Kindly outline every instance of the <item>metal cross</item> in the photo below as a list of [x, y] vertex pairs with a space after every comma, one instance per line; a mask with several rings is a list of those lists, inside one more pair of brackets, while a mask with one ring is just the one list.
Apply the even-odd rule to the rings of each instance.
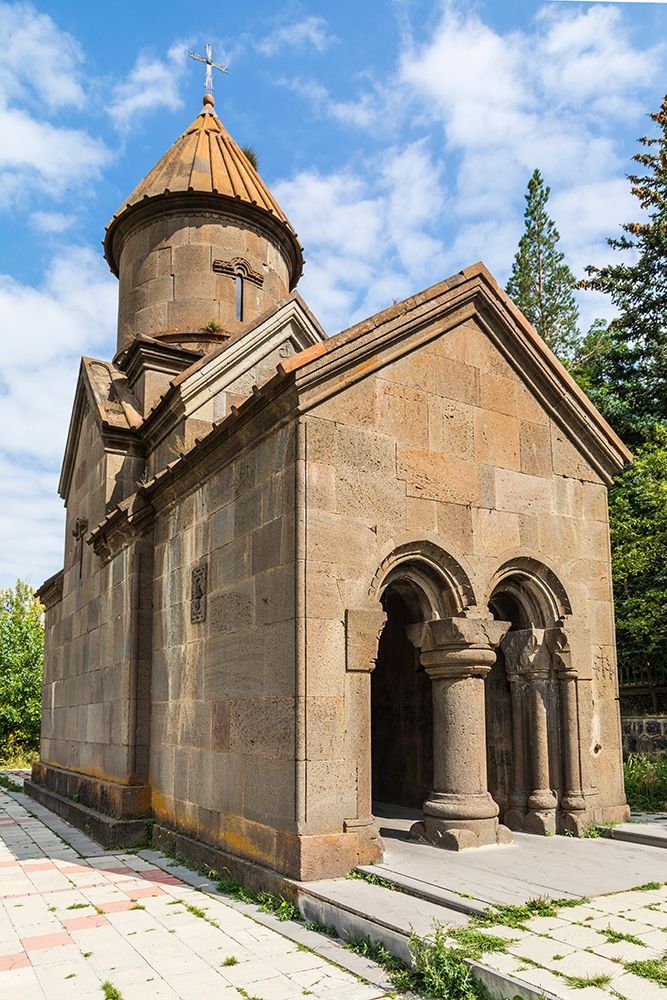
[[228, 69], [224, 66], [212, 61], [212, 45], [206, 42], [205, 49], [205, 57], [193, 52], [189, 52], [188, 55], [195, 60], [205, 63], [206, 67], [205, 84], [205, 93], [212, 96], [213, 90], [213, 79], [212, 70], [214, 68], [224, 73], [228, 73]]

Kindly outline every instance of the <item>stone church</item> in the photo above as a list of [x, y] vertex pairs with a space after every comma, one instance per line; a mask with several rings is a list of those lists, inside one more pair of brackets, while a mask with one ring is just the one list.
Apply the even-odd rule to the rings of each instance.
[[453, 850], [511, 842], [513, 831], [582, 833], [590, 824], [627, 818], [622, 776], [606, 488], [630, 454], [481, 263], [477, 264], [329, 338], [296, 290], [304, 261], [297, 235], [259, 174], [223, 126], [208, 95], [202, 111], [121, 206], [106, 229], [105, 257], [119, 281], [118, 349], [113, 361], [82, 358], [60, 484], [67, 513], [64, 568], [41, 587], [47, 630], [41, 756], [26, 787], [35, 798], [87, 829], [109, 846], [142, 842], [149, 820], [156, 844], [171, 839], [185, 855], [205, 846], [222, 864], [307, 879], [338, 875], [383, 856], [376, 813], [413, 815], [412, 837]]

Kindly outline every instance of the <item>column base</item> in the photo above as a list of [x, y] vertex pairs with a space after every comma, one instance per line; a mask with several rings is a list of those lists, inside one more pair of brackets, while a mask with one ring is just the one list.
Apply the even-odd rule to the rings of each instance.
[[579, 838], [585, 836], [587, 829], [591, 825], [585, 810], [562, 810], [559, 817], [559, 831]]
[[445, 849], [456, 851], [495, 844], [504, 845], [511, 844], [513, 840], [511, 831], [494, 818], [482, 820], [470, 820], [457, 823], [450, 820], [444, 820], [425, 815], [423, 820], [413, 824], [410, 830], [410, 838]]
[[530, 809], [526, 815], [523, 828], [527, 832], [545, 836], [551, 836], [556, 834], [556, 808], [547, 810], [540, 810]]

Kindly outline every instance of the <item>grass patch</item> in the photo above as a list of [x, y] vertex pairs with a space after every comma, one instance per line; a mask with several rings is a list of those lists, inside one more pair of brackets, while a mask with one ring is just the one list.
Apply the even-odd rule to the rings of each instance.
[[590, 987], [605, 987], [611, 980], [611, 975], [607, 974], [590, 977], [566, 977], [567, 984], [576, 989], [584, 989]]
[[102, 988], [105, 1000], [124, 1000], [120, 991], [108, 980], [102, 983]]
[[75, 903], [69, 905], [66, 909], [69, 910], [73, 910], [87, 908], [92, 904], [88, 903], [79, 902]]
[[524, 929], [527, 922], [534, 917], [555, 917], [560, 909], [575, 907], [590, 901], [585, 897], [579, 898], [559, 898], [555, 899], [539, 898], [531, 900], [521, 905], [496, 905], [486, 910], [484, 914], [471, 916], [471, 924], [478, 926], [491, 926], [495, 924], [502, 924], [517, 929]]
[[393, 882], [378, 875], [354, 868], [347, 874], [346, 878], [353, 879], [362, 880], [372, 885], [390, 890], [396, 892], [403, 893], [406, 891]]
[[655, 890], [662, 888], [662, 883], [656, 882], [649, 882], [633, 887], [632, 891], [640, 891], [645, 892]]
[[630, 754], [624, 765], [625, 788], [628, 804], [633, 811], [648, 812], [659, 812], [667, 810], [667, 754], [657, 757], [637, 753]]
[[651, 981], [661, 986], [667, 987], [667, 968], [661, 960], [657, 959], [634, 961], [626, 964], [625, 969], [629, 972]]
[[461, 949], [465, 950], [467, 958], [478, 959], [484, 954], [490, 952], [505, 952], [509, 943], [506, 939], [490, 934], [485, 933], [473, 927], [464, 927], [448, 931], [448, 938], [454, 940]]
[[214, 927], [219, 928], [218, 922], [208, 915], [205, 910], [195, 905], [184, 903], [185, 909], [191, 914], [207, 922]]
[[220, 965], [224, 967], [229, 967], [237, 965], [240, 961], [234, 956], [227, 956]]
[[610, 926], [608, 928], [600, 932], [605, 936], [610, 943], [626, 942], [644, 947], [647, 945], [637, 937], [631, 934], [624, 933], [613, 930]]

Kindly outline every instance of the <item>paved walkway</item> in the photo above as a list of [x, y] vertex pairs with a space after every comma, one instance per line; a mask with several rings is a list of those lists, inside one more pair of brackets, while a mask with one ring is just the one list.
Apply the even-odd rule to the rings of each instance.
[[[101, 847], [35, 802], [0, 791], [0, 997], [4, 1000], [99, 1000], [104, 996], [117, 997], [111, 986], [126, 1000], [240, 1000], [296, 1000], [306, 996], [327, 1000], [377, 1000], [391, 989], [380, 970], [331, 941], [290, 922], [290, 939], [273, 927], [283, 928], [276, 919], [215, 893], [214, 886], [193, 873], [173, 866], [165, 856], [152, 850], [135, 854], [104, 854]], [[379, 985], [372, 985], [332, 962], [340, 962]], [[322, 945], [332, 961], [307, 949]]]

